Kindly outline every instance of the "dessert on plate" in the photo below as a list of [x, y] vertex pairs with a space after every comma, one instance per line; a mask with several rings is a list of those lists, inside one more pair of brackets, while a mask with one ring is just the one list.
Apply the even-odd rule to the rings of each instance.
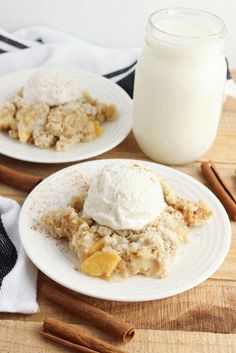
[[167, 275], [169, 265], [174, 262], [178, 249], [188, 241], [189, 228], [202, 225], [211, 216], [211, 212], [202, 201], [196, 202], [184, 199], [176, 194], [167, 181], [160, 181], [155, 173], [150, 169], [139, 163], [128, 161], [126, 162], [109, 164], [100, 170], [85, 192], [74, 196], [66, 207], [43, 214], [41, 221], [45, 233], [55, 238], [68, 241], [70, 249], [77, 255], [80, 263], [79, 269], [87, 275], [109, 279], [117, 277], [124, 278], [138, 274], [160, 278]]
[[82, 92], [77, 81], [68, 73], [57, 70], [44, 69], [35, 72], [27, 81], [23, 88], [13, 98], [6, 102], [0, 110], [0, 130], [7, 131], [10, 137], [18, 140], [23, 143], [30, 143], [42, 149], [51, 147], [59, 151], [67, 150], [71, 146], [79, 142], [85, 142], [93, 140], [103, 133], [101, 125], [105, 122], [109, 122], [117, 119], [118, 115], [117, 109], [115, 105], [102, 102], [90, 96], [89, 92], [85, 91]]

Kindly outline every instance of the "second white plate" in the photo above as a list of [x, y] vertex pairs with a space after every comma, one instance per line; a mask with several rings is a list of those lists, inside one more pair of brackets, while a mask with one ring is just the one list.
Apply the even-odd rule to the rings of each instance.
[[[116, 84], [109, 80], [98, 75], [77, 69], [67, 68], [66, 69], [60, 68], [61, 71], [69, 72], [77, 79], [82, 90], [88, 90], [93, 97], [98, 99], [107, 103], [112, 103], [117, 106], [119, 113], [119, 117], [116, 121], [103, 124], [103, 135], [90, 142], [82, 143], [78, 143], [72, 147], [67, 151], [58, 152], [53, 149], [40, 149], [33, 145], [20, 143], [19, 141], [9, 138], [7, 133], [0, 132], [0, 153], [21, 160], [40, 163], [61, 163], [79, 161], [93, 157], [106, 152], [116, 146], [125, 139], [131, 130], [132, 126], [132, 101], [126, 92]], [[0, 107], [8, 99], [12, 98], [22, 86], [23, 87], [26, 81], [36, 70], [26, 70], [5, 75], [0, 77]]]
[[51, 210], [66, 206], [71, 197], [79, 193], [85, 184], [89, 182], [100, 168], [106, 164], [116, 161], [118, 163], [123, 160], [99, 160], [79, 164], [59, 171], [42, 182], [33, 190], [27, 198], [21, 210], [19, 226], [21, 239], [26, 252], [34, 264], [43, 272], [53, 280], [70, 289], [83, 294], [103, 299], [119, 301], [144, 301], [165, 298], [185, 291], [199, 284], [213, 274], [222, 263], [228, 251], [231, 239], [231, 226], [227, 215], [223, 207], [216, 197], [203, 185], [191, 177], [171, 168], [149, 162], [141, 162], [154, 170], [161, 179], [166, 179], [176, 190], [180, 195], [191, 200], [204, 200], [212, 211], [214, 215], [205, 224], [190, 231], [191, 242], [180, 249], [176, 260], [171, 267], [168, 276], [162, 279], [148, 278], [141, 276], [134, 276], [119, 282], [110, 282], [97, 278], [90, 277], [74, 269], [78, 266], [78, 260], [72, 252], [57, 244], [55, 240], [45, 236], [38, 227], [39, 220], [42, 214]]

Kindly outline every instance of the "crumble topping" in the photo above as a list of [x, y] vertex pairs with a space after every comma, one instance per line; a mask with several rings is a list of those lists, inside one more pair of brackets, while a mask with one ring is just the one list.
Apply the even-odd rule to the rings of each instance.
[[[115, 230], [109, 227], [99, 224], [92, 219], [84, 216], [82, 210], [87, 193], [72, 198], [68, 206], [63, 209], [52, 211], [43, 215], [42, 220], [47, 233], [56, 238], [68, 240], [70, 249], [74, 251], [81, 263], [80, 267], [82, 271], [93, 276], [99, 276], [108, 279], [116, 275], [120, 277], [125, 278], [132, 275], [139, 274], [161, 278], [167, 275], [168, 265], [174, 261], [178, 249], [184, 244], [188, 242], [188, 232], [190, 227], [202, 224], [206, 219], [210, 217], [211, 213], [204, 203], [186, 200], [177, 195], [165, 180], [162, 184], [164, 192], [165, 201], [168, 205], [161, 214], [160, 217], [139, 230]], [[101, 272], [102, 267], [105, 272]]]
[[23, 95], [23, 90], [20, 90], [17, 95], [0, 109], [0, 130], [8, 131], [10, 138], [18, 139], [23, 143], [31, 143], [42, 149], [52, 147], [59, 151], [67, 150], [73, 145], [79, 142], [85, 142], [90, 141], [101, 135], [103, 132], [101, 125], [105, 122], [116, 120], [118, 116], [117, 108], [112, 104], [107, 104], [99, 101], [91, 97], [88, 92], [84, 92], [81, 97], [71, 102], [62, 105], [52, 106], [42, 103], [26, 104]]

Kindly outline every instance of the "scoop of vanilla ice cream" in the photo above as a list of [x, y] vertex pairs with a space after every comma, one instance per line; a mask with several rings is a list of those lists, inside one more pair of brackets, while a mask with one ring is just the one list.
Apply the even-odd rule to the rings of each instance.
[[141, 164], [132, 162], [119, 163], [109, 164], [102, 169], [93, 180], [90, 186], [87, 197], [85, 201], [83, 211], [85, 216], [92, 218], [99, 224], [108, 226], [114, 229], [139, 229], [145, 226], [159, 216], [166, 206], [163, 195], [162, 188], [157, 176], [148, 168]]
[[71, 74], [59, 70], [51, 69], [44, 69], [35, 72], [27, 81], [24, 87], [23, 96], [25, 103], [29, 104], [33, 104], [39, 102], [45, 103], [50, 106], [61, 105], [72, 101], [76, 99], [81, 96], [81, 92], [78, 86], [78, 82], [73, 77]]

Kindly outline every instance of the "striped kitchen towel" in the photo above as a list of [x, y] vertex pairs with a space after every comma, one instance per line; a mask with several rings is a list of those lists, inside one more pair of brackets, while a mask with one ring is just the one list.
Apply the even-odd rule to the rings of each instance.
[[30, 27], [22, 29], [10, 34], [3, 30], [0, 30], [0, 75], [11, 72], [26, 69], [38, 67], [62, 66], [65, 67], [75, 67], [102, 75], [119, 84], [132, 98], [133, 92], [134, 74], [137, 58], [140, 52], [139, 48], [127, 49], [110, 49], [101, 47], [91, 44], [71, 35], [53, 29], [42, 27]]
[[38, 305], [36, 299], [37, 270], [27, 257], [21, 244], [18, 231], [18, 221], [20, 206], [14, 201], [0, 196], [0, 312], [29, 313], [35, 313], [38, 309]]

